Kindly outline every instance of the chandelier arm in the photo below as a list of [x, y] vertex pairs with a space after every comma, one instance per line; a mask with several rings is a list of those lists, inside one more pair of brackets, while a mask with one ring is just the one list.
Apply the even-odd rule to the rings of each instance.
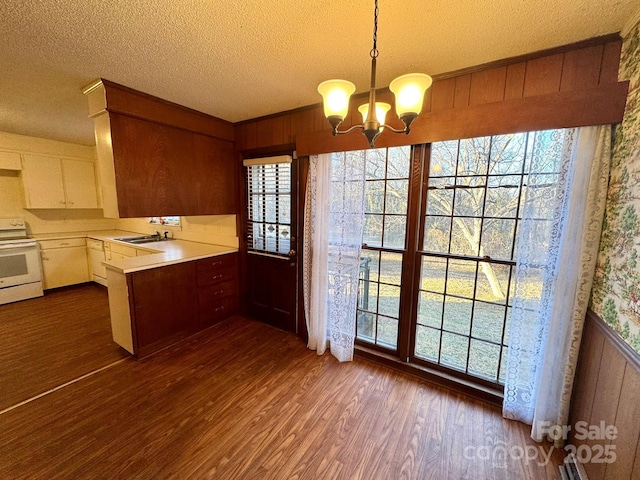
[[358, 129], [363, 130], [364, 130], [364, 126], [362, 125], [355, 125], [346, 130], [341, 131], [337, 129], [337, 127], [333, 130], [333, 134], [336, 135], [347, 134]]
[[398, 129], [386, 124], [381, 125], [381, 131], [382, 129], [382, 128], [389, 129], [392, 133], [409, 134], [410, 130], [408, 126], [407, 127], [406, 125], [404, 129]]

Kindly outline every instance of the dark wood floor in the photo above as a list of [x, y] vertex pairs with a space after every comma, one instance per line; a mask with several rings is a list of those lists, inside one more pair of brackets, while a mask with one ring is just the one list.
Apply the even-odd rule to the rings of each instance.
[[[515, 457], [528, 446], [530, 452], [541, 449], [529, 439], [529, 427], [502, 419], [498, 408], [361, 359], [341, 365], [332, 356], [317, 357], [298, 338], [255, 321], [237, 317], [141, 361], [127, 360], [29, 403], [0, 415], [0, 478], [125, 478], [148, 479], [183, 478], [248, 479], [259, 478], [282, 479], [532, 479], [559, 478], [556, 455], [546, 467]], [[501, 449], [512, 449], [513, 455], [495, 455]]]
[[111, 334], [107, 289], [96, 284], [86, 284], [47, 292], [44, 297], [17, 302], [0, 306], [0, 411], [4, 409], [125, 357], [125, 352], [113, 342]]

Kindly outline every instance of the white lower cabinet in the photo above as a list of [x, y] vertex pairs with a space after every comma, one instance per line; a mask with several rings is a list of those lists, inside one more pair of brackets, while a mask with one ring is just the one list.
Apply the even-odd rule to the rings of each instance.
[[85, 238], [69, 238], [71, 239], [49, 240], [42, 240], [38, 242], [40, 247], [41, 253], [43, 272], [43, 285], [44, 289], [49, 289], [86, 282], [90, 281], [89, 268]]
[[121, 244], [113, 242], [104, 242], [104, 253], [107, 260], [116, 260], [151, 254], [159, 252], [157, 251], [151, 251]]
[[107, 287], [106, 269], [103, 263], [105, 259], [104, 245], [103, 241], [89, 238], [87, 240], [87, 248], [89, 264], [90, 276], [93, 281]]
[[136, 255], [136, 248], [112, 242], [105, 242], [104, 248], [105, 252], [106, 260], [118, 260], [137, 256]]

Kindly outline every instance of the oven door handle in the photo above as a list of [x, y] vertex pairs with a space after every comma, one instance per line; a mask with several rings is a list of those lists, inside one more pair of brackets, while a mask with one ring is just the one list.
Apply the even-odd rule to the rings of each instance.
[[21, 243], [13, 243], [4, 245], [0, 244], [0, 251], [3, 250], [21, 249], [28, 248], [33, 248], [37, 246], [34, 243], [30, 242], [25, 242]]

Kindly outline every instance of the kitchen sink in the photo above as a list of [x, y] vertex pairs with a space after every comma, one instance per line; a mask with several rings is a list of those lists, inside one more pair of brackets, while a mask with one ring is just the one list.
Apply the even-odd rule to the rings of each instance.
[[171, 239], [162, 237], [157, 235], [150, 235], [146, 236], [142, 236], [128, 237], [116, 238], [115, 240], [121, 241], [133, 244], [142, 244], [156, 242], [160, 241], [171, 240]]

